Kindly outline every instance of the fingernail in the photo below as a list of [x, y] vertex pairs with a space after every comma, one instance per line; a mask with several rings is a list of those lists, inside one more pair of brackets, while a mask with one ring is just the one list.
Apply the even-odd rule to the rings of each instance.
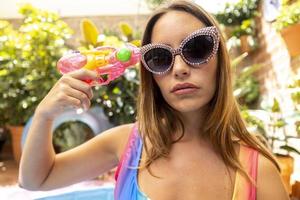
[[84, 111], [87, 111], [89, 109], [88, 105], [84, 104], [83, 103], [83, 107]]

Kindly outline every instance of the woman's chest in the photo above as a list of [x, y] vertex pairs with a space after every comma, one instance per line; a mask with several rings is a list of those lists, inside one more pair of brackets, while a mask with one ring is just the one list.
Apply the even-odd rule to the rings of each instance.
[[138, 171], [138, 183], [141, 190], [153, 200], [159, 199], [160, 200], [167, 200], [186, 199], [184, 200], [204, 199], [208, 200], [213, 199], [230, 199], [232, 195], [234, 184], [234, 173], [232, 170], [228, 170], [223, 162], [215, 153], [207, 151], [190, 151], [182, 149], [182, 151], [171, 151], [170, 158], [157, 160], [151, 165], [150, 170], [145, 169]]

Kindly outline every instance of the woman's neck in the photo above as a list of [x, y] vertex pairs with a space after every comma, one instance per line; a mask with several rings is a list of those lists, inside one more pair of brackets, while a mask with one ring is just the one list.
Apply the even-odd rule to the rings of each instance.
[[200, 110], [202, 111], [197, 111], [186, 113], [181, 113], [180, 116], [183, 122], [185, 129], [184, 134], [185, 132], [185, 138], [195, 138], [195, 136], [199, 138], [200, 135], [202, 131], [206, 116], [204, 109]]

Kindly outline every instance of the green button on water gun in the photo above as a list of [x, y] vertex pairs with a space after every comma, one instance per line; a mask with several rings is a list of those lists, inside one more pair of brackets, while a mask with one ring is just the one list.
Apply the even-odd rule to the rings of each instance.
[[118, 60], [122, 62], [125, 62], [130, 60], [132, 52], [127, 48], [121, 48], [116, 54], [117, 61]]

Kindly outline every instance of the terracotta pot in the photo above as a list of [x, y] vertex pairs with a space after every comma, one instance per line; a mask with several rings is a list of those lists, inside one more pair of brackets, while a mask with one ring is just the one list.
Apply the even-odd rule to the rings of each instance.
[[281, 176], [283, 180], [284, 184], [288, 191], [290, 195], [292, 191], [291, 183], [290, 182], [291, 173], [292, 175], [294, 168], [294, 158], [288, 155], [276, 155], [276, 157], [278, 161], [281, 168]]
[[296, 181], [294, 185], [292, 187], [292, 197], [300, 199], [300, 182], [298, 181]]
[[24, 127], [25, 126], [7, 126], [11, 133], [13, 152], [14, 158], [17, 163], [21, 162], [20, 161], [21, 155], [21, 143], [22, 135]]
[[282, 30], [281, 31], [281, 35], [285, 42], [287, 46], [289, 52], [292, 57], [294, 57], [300, 55], [300, 23], [293, 25], [286, 28]]

